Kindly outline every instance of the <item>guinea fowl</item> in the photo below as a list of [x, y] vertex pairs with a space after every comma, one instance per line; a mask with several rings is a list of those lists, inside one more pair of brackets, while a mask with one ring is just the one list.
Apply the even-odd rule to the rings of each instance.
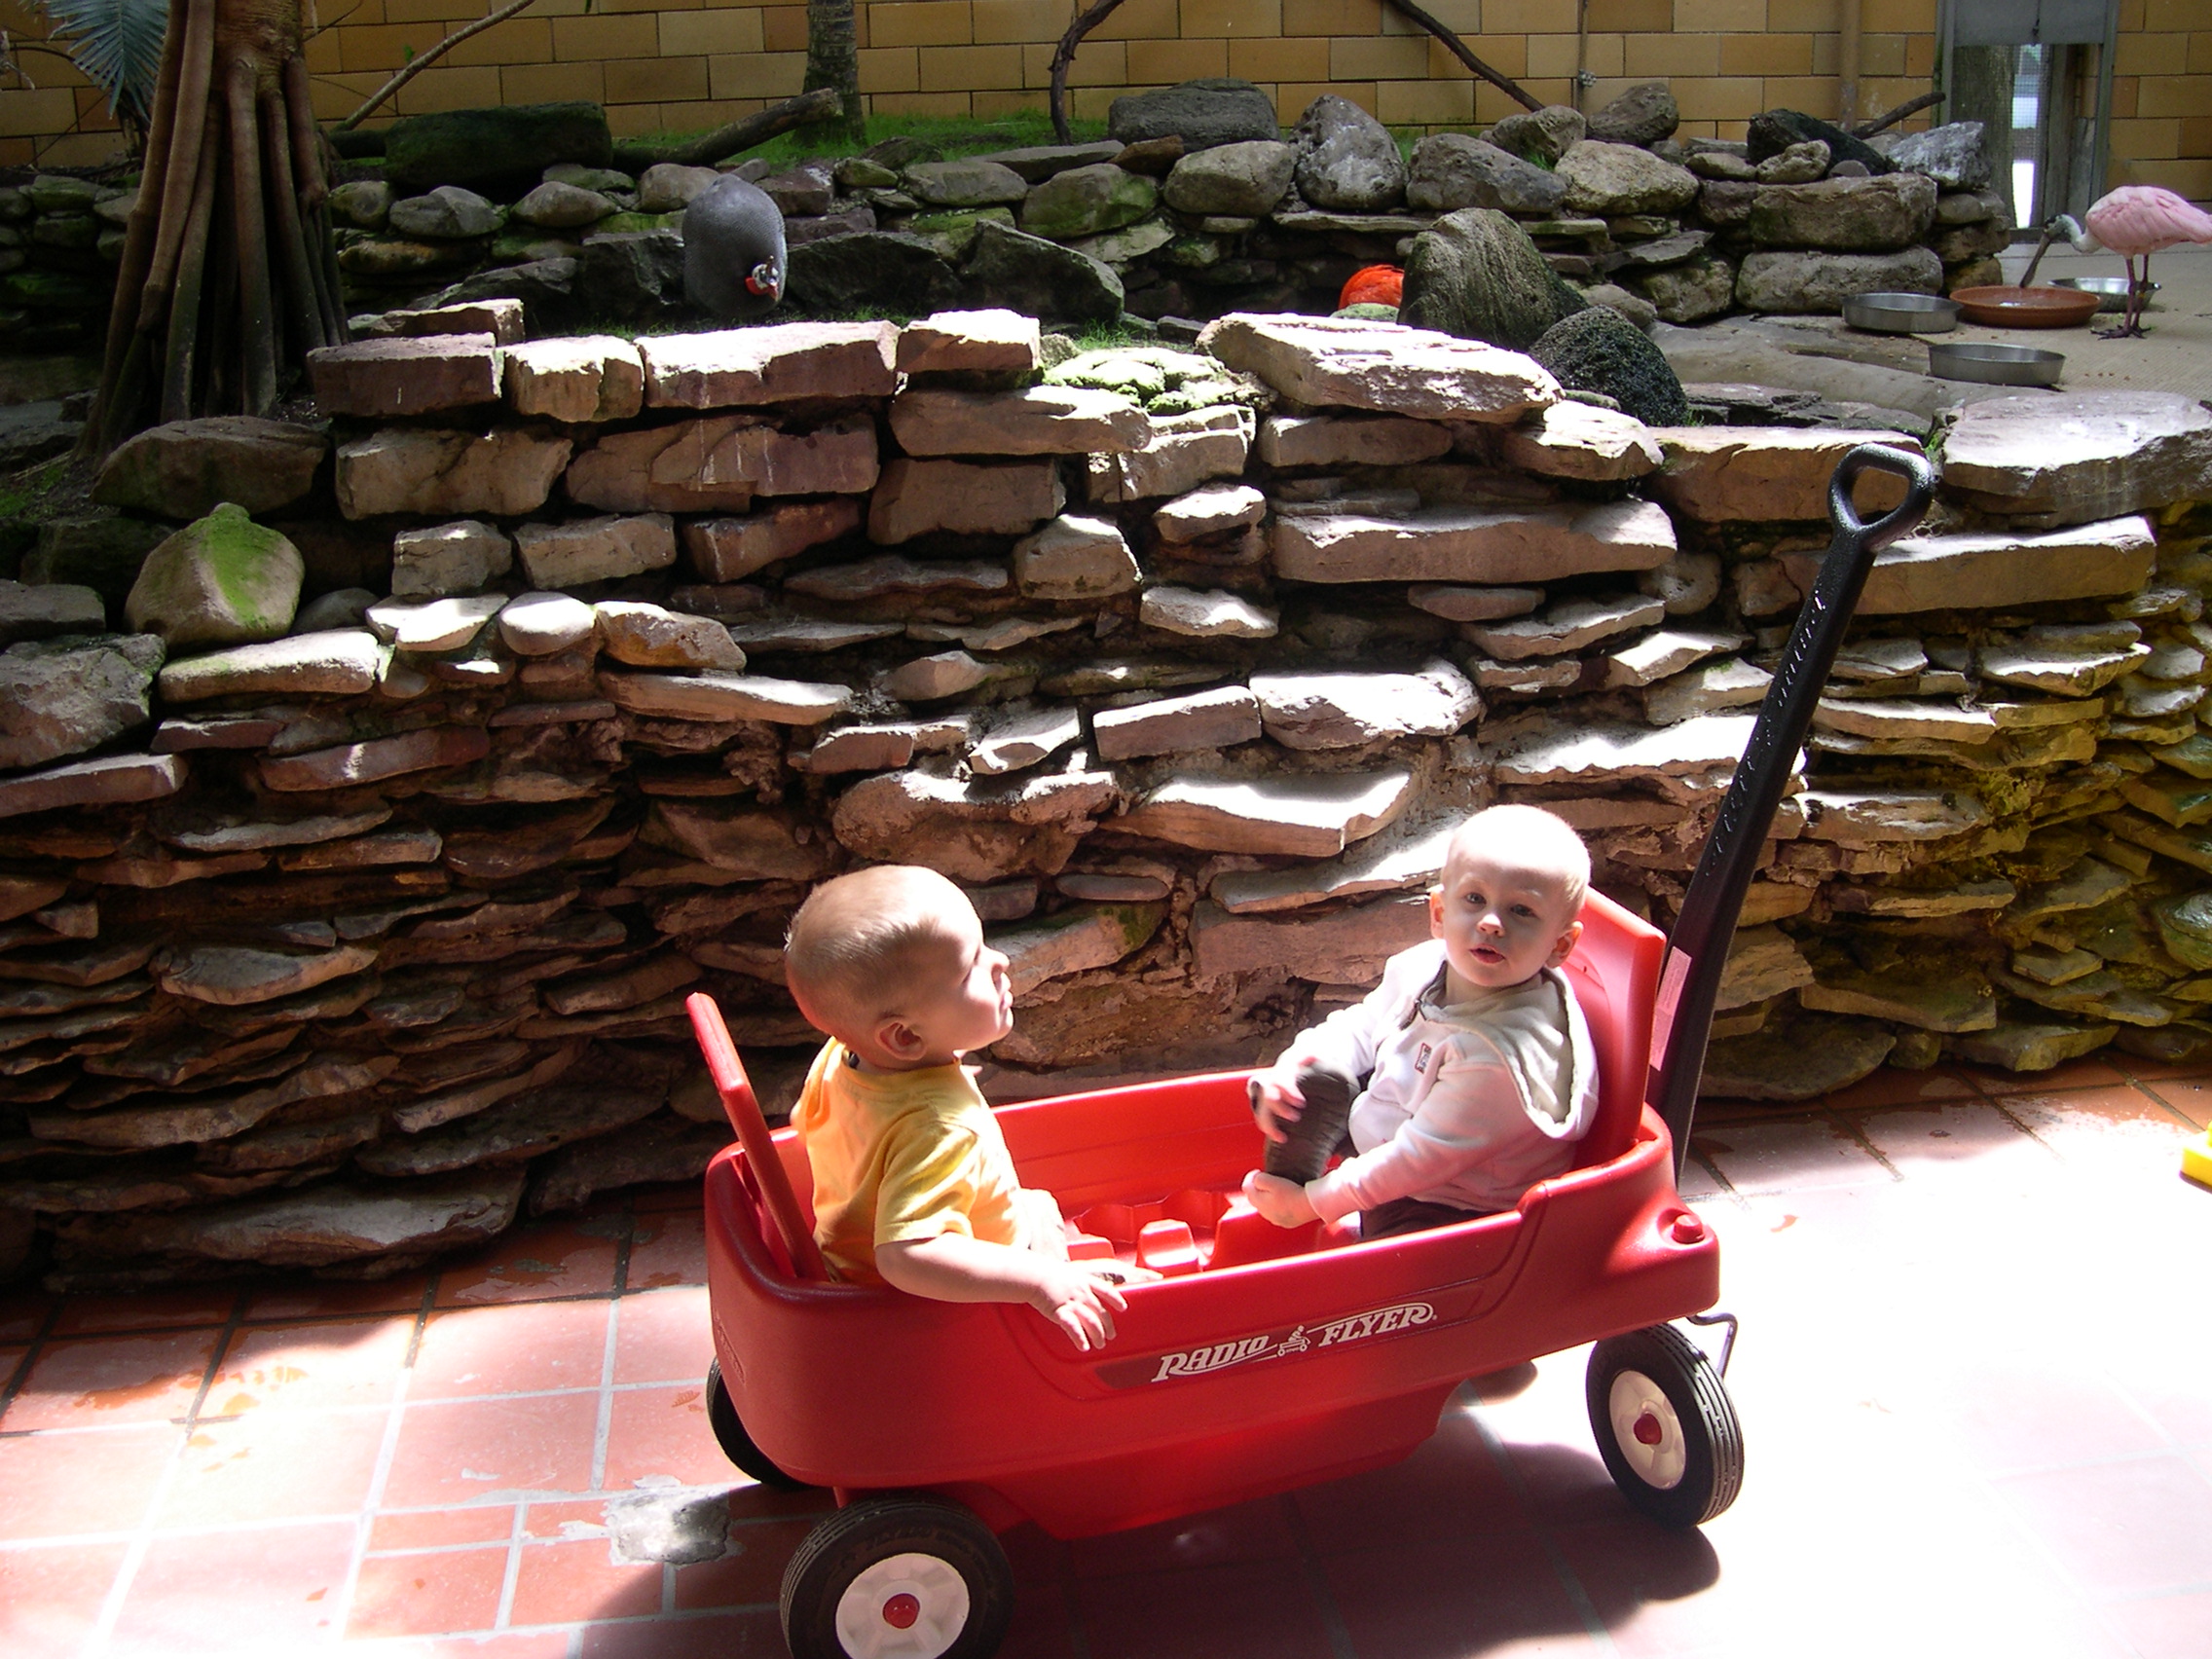
[[786, 281], [786, 244], [783, 215], [773, 201], [754, 184], [733, 175], [719, 180], [687, 204], [683, 221], [685, 295], [692, 304], [719, 317], [740, 321], [764, 315], [778, 304]]

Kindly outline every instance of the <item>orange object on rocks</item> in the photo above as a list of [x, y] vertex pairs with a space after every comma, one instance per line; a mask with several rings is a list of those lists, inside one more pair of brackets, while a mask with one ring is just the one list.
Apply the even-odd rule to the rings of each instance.
[[1401, 268], [1387, 265], [1377, 265], [1360, 269], [1346, 282], [1340, 296], [1339, 309], [1360, 304], [1398, 306], [1402, 303], [1403, 272]]

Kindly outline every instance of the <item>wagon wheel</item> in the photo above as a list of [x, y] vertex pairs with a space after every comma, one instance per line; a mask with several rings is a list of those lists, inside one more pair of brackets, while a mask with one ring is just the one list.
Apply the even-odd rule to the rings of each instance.
[[1630, 1503], [1669, 1528], [1696, 1527], [1723, 1512], [1736, 1497], [1742, 1481], [1744, 1457], [1741, 1428], [1722, 1381], [1701, 1349], [1673, 1327], [1661, 1324], [1604, 1341], [1593, 1349], [1586, 1377], [1586, 1400], [1592, 1426], [1607, 1470]]
[[704, 1384], [710, 1425], [717, 1441], [730, 1461], [740, 1470], [763, 1486], [778, 1491], [803, 1491], [806, 1485], [780, 1470], [753, 1441], [738, 1414], [719, 1374], [719, 1357], [711, 1363]]
[[823, 1520], [800, 1544], [784, 1575], [780, 1603], [781, 1621], [792, 1659], [989, 1659], [1005, 1636], [1014, 1601], [1012, 1568], [996, 1538], [976, 1515], [955, 1503], [919, 1496], [863, 1499]]

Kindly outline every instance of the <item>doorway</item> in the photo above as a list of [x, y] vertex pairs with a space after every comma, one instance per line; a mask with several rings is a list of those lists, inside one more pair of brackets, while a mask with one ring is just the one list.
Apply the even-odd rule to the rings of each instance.
[[1953, 0], [1945, 7], [1943, 79], [1949, 93], [1944, 119], [1981, 121], [1993, 169], [1991, 188], [2005, 197], [2024, 239], [2060, 212], [2078, 217], [2103, 193], [2111, 102], [2112, 62], [2119, 0]]

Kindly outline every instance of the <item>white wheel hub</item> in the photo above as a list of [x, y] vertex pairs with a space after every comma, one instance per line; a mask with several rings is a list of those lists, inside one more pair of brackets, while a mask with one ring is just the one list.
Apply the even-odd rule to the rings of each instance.
[[1608, 1397], [1608, 1414], [1615, 1445], [1630, 1467], [1644, 1484], [1658, 1491], [1670, 1491], [1680, 1483], [1687, 1468], [1686, 1443], [1679, 1417], [1664, 1392], [1650, 1377], [1634, 1370], [1622, 1370], [1611, 1381]]
[[940, 1557], [908, 1552], [879, 1560], [855, 1576], [838, 1601], [834, 1624], [840, 1643], [851, 1659], [937, 1659], [954, 1644], [967, 1624], [971, 1606], [968, 1585], [958, 1570]]

